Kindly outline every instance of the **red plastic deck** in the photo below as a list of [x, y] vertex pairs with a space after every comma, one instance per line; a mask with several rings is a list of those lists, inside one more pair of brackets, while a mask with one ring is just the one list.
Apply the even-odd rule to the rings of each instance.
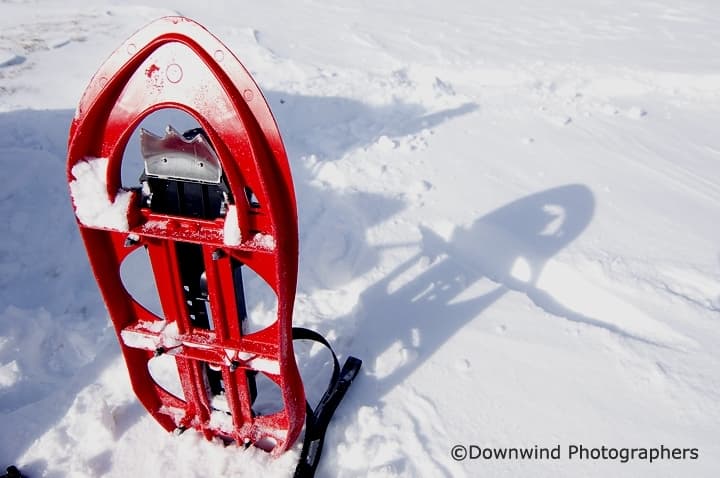
[[[87, 197], [74, 196], [79, 227], [93, 270], [119, 340], [135, 393], [152, 416], [167, 430], [195, 428], [209, 438], [220, 437], [242, 444], [252, 443], [279, 454], [294, 443], [303, 427], [307, 405], [293, 353], [291, 323], [297, 276], [298, 243], [296, 203], [286, 153], [273, 116], [257, 85], [232, 52], [200, 25], [181, 16], [157, 20], [130, 38], [101, 66], [83, 95], [70, 130], [67, 173], [71, 186], [82, 179], [75, 174], [101, 157], [106, 170], [100, 169], [103, 195], [96, 205], [101, 214], [103, 207], [119, 208], [127, 219], [127, 225], [86, 219], [79, 209], [87, 208]], [[225, 221], [235, 220], [232, 214], [211, 220], [159, 214], [143, 206], [136, 190], [126, 192], [121, 185], [121, 162], [130, 137], [144, 118], [163, 108], [180, 109], [192, 116], [205, 131], [218, 156], [235, 202], [238, 223], [228, 229], [240, 230], [242, 241], [237, 245], [225, 238]], [[255, 271], [273, 290], [278, 298], [277, 321], [259, 332], [243, 335], [234, 291], [232, 263], [239, 262]], [[176, 249], [180, 242], [200, 245], [207, 279], [207, 293], [214, 326], [211, 330], [193, 327], [183, 292]], [[147, 247], [164, 317], [156, 316], [134, 300], [124, 287], [119, 270], [124, 259], [138, 247]], [[254, 370], [267, 376], [281, 388], [283, 411], [258, 417], [252, 410], [247, 372]], [[184, 396], [182, 400], [158, 385], [149, 374], [148, 361], [161, 352], [175, 358]], [[207, 369], [220, 370], [228, 411], [214, 409], [207, 383]], [[259, 204], [251, 204], [245, 188], [252, 190]]]

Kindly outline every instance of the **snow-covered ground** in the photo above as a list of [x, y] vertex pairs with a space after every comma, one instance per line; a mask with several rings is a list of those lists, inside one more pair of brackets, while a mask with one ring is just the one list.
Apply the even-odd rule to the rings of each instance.
[[[291, 476], [298, 449], [274, 461], [261, 451], [225, 448], [189, 432], [178, 437], [165, 433], [136, 402], [77, 232], [64, 172], [67, 132], [76, 104], [95, 69], [127, 36], [157, 17], [179, 13], [194, 18], [223, 40], [252, 72], [274, 112], [288, 150], [298, 198], [302, 250], [295, 322], [326, 333], [340, 354], [364, 358], [364, 369], [332, 421], [319, 477], [470, 476], [678, 476], [711, 477], [720, 474], [720, 230], [720, 29], [720, 3], [713, 0], [554, 0], [367, 2], [99, 1], [0, 1], [0, 218], [0, 467], [15, 463], [31, 477], [222, 476]], [[590, 448], [687, 448], [685, 459], [582, 459], [568, 455], [572, 445]], [[561, 459], [452, 459], [454, 444], [477, 454], [480, 448], [561, 448]], [[306, 369], [311, 398], [317, 400], [325, 378]], [[152, 287], [151, 277], [138, 275], [139, 288]]]

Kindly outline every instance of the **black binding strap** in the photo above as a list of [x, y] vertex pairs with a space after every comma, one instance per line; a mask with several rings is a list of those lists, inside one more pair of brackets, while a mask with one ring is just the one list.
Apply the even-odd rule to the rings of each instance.
[[345, 362], [341, 369], [336, 355], [327, 340], [321, 335], [309, 329], [295, 327], [292, 329], [293, 335], [293, 340], [309, 340], [317, 342], [328, 348], [333, 358], [333, 373], [327, 389], [314, 411], [307, 403], [305, 435], [299, 463], [296, 468], [294, 478], [313, 478], [320, 459], [328, 425], [335, 411], [360, 369], [362, 361], [355, 357], [350, 356]]

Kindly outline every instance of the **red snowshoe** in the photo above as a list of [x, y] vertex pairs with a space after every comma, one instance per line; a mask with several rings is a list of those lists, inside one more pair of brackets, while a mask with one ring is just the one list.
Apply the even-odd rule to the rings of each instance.
[[[70, 130], [67, 174], [78, 223], [94, 273], [118, 337], [136, 395], [151, 415], [167, 430], [183, 431], [192, 427], [210, 438], [260, 447], [276, 455], [288, 449], [305, 429], [305, 444], [297, 475], [312, 475], [319, 459], [324, 433], [331, 416], [361, 366], [360, 360], [350, 357], [341, 370], [333, 353], [334, 369], [330, 386], [315, 411], [308, 408], [293, 352], [293, 338], [328, 343], [315, 332], [291, 327], [298, 266], [297, 208], [286, 154], [276, 123], [258, 87], [231, 51], [196, 22], [178, 16], [156, 21], [127, 40], [97, 71], [81, 100]], [[165, 108], [183, 110], [201, 126], [181, 133], [169, 126], [163, 136], [142, 131], [140, 142], [144, 167], [138, 188], [123, 188], [120, 167], [131, 135], [146, 116]], [[147, 250], [163, 314], [154, 314], [133, 298], [124, 286], [119, 269], [125, 258], [141, 247]], [[258, 332], [244, 333], [246, 314], [242, 269], [249, 268], [262, 278], [277, 296], [277, 320]], [[180, 398], [159, 385], [149, 373], [148, 362], [159, 355], [173, 357], [183, 391]], [[256, 379], [260, 373], [279, 386], [283, 410], [265, 415], [254, 409]]]

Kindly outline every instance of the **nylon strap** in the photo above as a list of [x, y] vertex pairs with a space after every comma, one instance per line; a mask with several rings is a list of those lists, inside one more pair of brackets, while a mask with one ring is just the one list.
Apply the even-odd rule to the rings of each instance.
[[334, 413], [352, 382], [359, 372], [362, 363], [360, 359], [351, 356], [346, 360], [341, 370], [336, 354], [325, 338], [317, 332], [305, 328], [293, 327], [293, 340], [308, 340], [317, 342], [327, 347], [333, 357], [333, 373], [327, 389], [314, 410], [307, 404], [305, 435], [300, 459], [295, 471], [294, 478], [312, 478], [318, 466], [324, 443], [327, 428]]

